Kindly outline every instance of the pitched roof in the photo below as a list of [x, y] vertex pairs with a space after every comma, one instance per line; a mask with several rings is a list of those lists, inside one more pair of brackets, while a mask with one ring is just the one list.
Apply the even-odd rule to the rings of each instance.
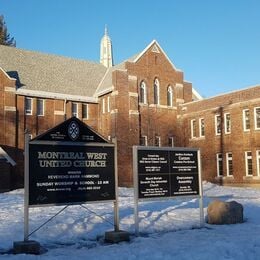
[[0, 67], [11, 77], [17, 79], [17, 88], [66, 94], [73, 95], [81, 95], [91, 97], [93, 96], [101, 80], [104, 76], [107, 68], [101, 64], [87, 61], [74, 59], [60, 56], [46, 54], [0, 45]]

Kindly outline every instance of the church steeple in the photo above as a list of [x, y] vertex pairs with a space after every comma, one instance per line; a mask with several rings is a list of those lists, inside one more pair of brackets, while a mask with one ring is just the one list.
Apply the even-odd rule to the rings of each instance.
[[112, 42], [109, 36], [108, 35], [107, 25], [105, 25], [105, 31], [104, 35], [101, 40], [100, 49], [100, 63], [107, 67], [108, 68], [113, 66], [113, 61], [112, 46]]

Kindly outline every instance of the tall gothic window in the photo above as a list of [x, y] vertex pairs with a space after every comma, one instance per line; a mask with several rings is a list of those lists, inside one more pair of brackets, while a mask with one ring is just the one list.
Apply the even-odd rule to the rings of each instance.
[[146, 85], [144, 81], [142, 81], [140, 85], [140, 101], [138, 102], [145, 104], [147, 103], [146, 89]]
[[172, 107], [173, 105], [173, 91], [171, 86], [168, 86], [167, 93], [167, 106]]
[[156, 78], [154, 82], [154, 104], [159, 105], [160, 103], [159, 101], [160, 97], [159, 95], [160, 91], [159, 80]]

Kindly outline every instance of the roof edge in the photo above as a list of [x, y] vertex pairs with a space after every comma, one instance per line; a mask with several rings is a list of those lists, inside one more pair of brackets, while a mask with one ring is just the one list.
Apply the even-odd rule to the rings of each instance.
[[12, 81], [16, 81], [16, 79], [15, 78], [11, 78], [7, 73], [5, 70], [0, 67], [0, 69], [8, 79]]
[[158, 46], [164, 55], [167, 59], [174, 69], [175, 71], [182, 72], [182, 70], [176, 68], [176, 67], [172, 62], [164, 51], [163, 49], [158, 42], [154, 39], [139, 55], [135, 58], [133, 62], [136, 63], [144, 54], [153, 44], [159, 45]]
[[67, 100], [76, 101], [94, 103], [98, 103], [98, 102], [97, 98], [93, 97], [86, 97], [78, 95], [63, 94], [61, 93], [49, 92], [33, 90], [23, 89], [18, 89], [15, 93], [24, 96], [31, 96], [36, 97], [49, 98]]

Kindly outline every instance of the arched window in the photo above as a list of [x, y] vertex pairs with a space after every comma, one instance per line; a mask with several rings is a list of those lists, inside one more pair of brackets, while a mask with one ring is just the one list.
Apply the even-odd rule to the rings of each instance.
[[173, 105], [173, 91], [171, 86], [168, 86], [167, 91], [167, 106], [172, 107]]
[[159, 97], [160, 91], [159, 80], [156, 78], [154, 82], [154, 104], [158, 105], [160, 104], [159, 99], [160, 101], [160, 95]]
[[140, 97], [139, 102], [145, 104], [147, 103], [146, 90], [146, 85], [144, 81], [142, 81], [140, 85]]

